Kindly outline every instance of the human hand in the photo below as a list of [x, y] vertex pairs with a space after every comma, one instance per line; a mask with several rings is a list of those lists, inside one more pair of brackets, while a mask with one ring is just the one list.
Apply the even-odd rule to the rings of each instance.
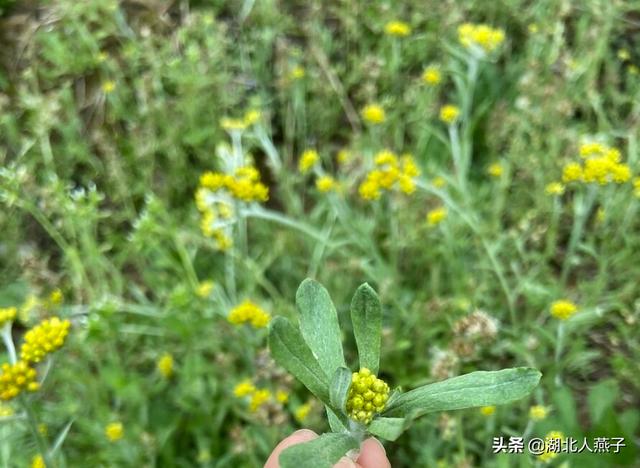
[[[359, 456], [355, 462], [346, 456], [341, 459], [333, 468], [391, 468], [390, 462], [386, 456], [385, 450], [381, 443], [375, 438], [370, 438], [362, 442]], [[263, 468], [280, 468], [278, 457], [283, 450], [293, 445], [309, 441], [319, 437], [316, 433], [307, 429], [303, 429], [295, 432], [291, 435], [280, 442], [272, 452]]]

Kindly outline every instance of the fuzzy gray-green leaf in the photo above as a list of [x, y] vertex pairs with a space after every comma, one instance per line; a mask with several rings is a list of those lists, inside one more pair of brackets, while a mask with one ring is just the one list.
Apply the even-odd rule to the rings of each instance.
[[325, 404], [330, 404], [329, 395], [329, 385], [328, 378], [322, 369], [299, 331], [285, 317], [276, 317], [270, 325], [269, 340], [269, 347], [274, 360], [299, 380], [317, 397]]
[[365, 282], [357, 290], [352, 300], [351, 307], [351, 316], [354, 334], [359, 354], [360, 367], [366, 367], [374, 374], [378, 373], [379, 366], [381, 339], [382, 313], [382, 308], [378, 297], [375, 291]]
[[417, 388], [401, 395], [391, 403], [383, 413], [385, 416], [416, 417], [426, 413], [484, 406], [505, 404], [522, 398], [529, 394], [538, 384], [541, 374], [538, 370], [531, 368], [514, 368], [491, 372], [481, 371], [475, 372]]
[[340, 329], [336, 310], [327, 290], [319, 283], [311, 279], [306, 279], [300, 285], [296, 294], [296, 303], [300, 316], [300, 329], [306, 342], [315, 355], [321, 367], [327, 376], [332, 376], [335, 369], [341, 366], [345, 366]]
[[367, 428], [368, 432], [376, 436], [386, 440], [395, 441], [408, 427], [410, 423], [410, 420], [403, 418], [393, 418], [377, 417], [371, 422]]
[[347, 398], [352, 379], [352, 374], [350, 370], [345, 367], [339, 367], [333, 374], [330, 385], [330, 400], [334, 408], [340, 411], [345, 412]]
[[359, 445], [357, 440], [347, 434], [326, 433], [311, 441], [289, 447], [280, 454], [279, 461], [281, 468], [299, 468], [313, 466], [313, 468], [332, 468], [334, 464], [350, 450], [357, 449]]

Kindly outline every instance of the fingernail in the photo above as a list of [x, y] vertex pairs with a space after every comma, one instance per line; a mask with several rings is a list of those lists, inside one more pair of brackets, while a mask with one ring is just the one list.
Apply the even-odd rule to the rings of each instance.
[[300, 429], [296, 431], [291, 435], [304, 435], [308, 436], [317, 437], [317, 435], [314, 431], [307, 429]]
[[385, 455], [386, 455], [386, 450], [383, 444], [377, 439], [373, 437], [370, 438], [366, 440], [368, 441], [372, 441], [380, 447]]

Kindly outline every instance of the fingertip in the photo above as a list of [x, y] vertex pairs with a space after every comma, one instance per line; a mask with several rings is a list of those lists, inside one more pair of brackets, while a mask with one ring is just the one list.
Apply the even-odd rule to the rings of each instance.
[[279, 468], [279, 455], [287, 448], [294, 445], [310, 441], [318, 437], [318, 436], [315, 432], [308, 429], [302, 429], [295, 432], [281, 441], [274, 449], [264, 466], [264, 468]]
[[364, 468], [390, 468], [391, 465], [386, 455], [386, 452], [381, 442], [374, 438], [369, 438], [362, 443], [361, 448], [360, 455], [358, 458], [357, 463]]

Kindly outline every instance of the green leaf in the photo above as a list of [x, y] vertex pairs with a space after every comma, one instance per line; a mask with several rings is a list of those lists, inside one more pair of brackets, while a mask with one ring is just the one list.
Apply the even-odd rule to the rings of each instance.
[[592, 424], [595, 425], [599, 424], [607, 410], [612, 408], [618, 399], [619, 389], [617, 382], [612, 379], [606, 379], [596, 384], [589, 392], [587, 399], [589, 406], [589, 410]]
[[279, 458], [280, 468], [298, 468], [312, 466], [315, 468], [332, 468], [334, 464], [350, 450], [359, 448], [359, 444], [357, 440], [347, 434], [326, 433], [311, 441], [289, 447], [282, 452]]
[[394, 441], [407, 429], [410, 424], [410, 419], [402, 418], [393, 418], [377, 417], [371, 422], [367, 428], [368, 432], [374, 435], [387, 440]]
[[336, 310], [326, 289], [319, 283], [311, 279], [306, 279], [300, 285], [296, 294], [296, 303], [300, 316], [300, 329], [305, 340], [316, 357], [321, 367], [327, 376], [331, 376], [338, 367], [345, 366], [340, 329]]
[[382, 308], [378, 297], [375, 291], [365, 282], [357, 290], [352, 300], [351, 307], [351, 316], [355, 338], [358, 350], [360, 366], [368, 368], [372, 373], [377, 375], [379, 367], [380, 350], [381, 342]]
[[513, 368], [493, 372], [479, 371], [453, 378], [440, 382], [420, 387], [401, 395], [391, 403], [383, 413], [385, 416], [416, 417], [431, 412], [444, 411], [484, 406], [505, 404], [522, 398], [529, 394], [538, 384], [541, 374], [538, 370], [530, 368]]
[[288, 371], [307, 387], [308, 390], [326, 404], [330, 404], [328, 378], [322, 369], [299, 331], [285, 317], [277, 317], [271, 322], [269, 333], [269, 346], [272, 356], [277, 363]]
[[331, 381], [330, 390], [330, 398], [332, 406], [336, 409], [342, 412], [346, 412], [346, 403], [349, 389], [351, 385], [352, 377], [351, 371], [345, 367], [339, 367], [334, 373]]

